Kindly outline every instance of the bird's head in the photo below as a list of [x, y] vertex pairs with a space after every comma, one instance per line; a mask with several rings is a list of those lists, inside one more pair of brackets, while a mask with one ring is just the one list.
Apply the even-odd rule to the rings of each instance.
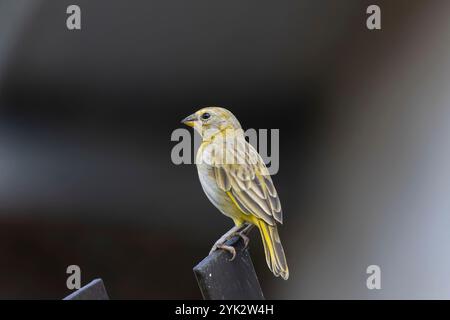
[[241, 129], [241, 125], [234, 115], [228, 110], [224, 108], [211, 106], [213, 107], [206, 107], [199, 110], [193, 114], [180, 121], [184, 124], [194, 128], [198, 133], [202, 136], [203, 140], [208, 139], [214, 136], [218, 133], [227, 130], [236, 130]]

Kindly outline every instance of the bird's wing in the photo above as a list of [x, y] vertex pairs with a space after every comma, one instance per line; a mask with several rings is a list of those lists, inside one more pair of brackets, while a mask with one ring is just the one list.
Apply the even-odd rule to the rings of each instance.
[[237, 139], [232, 143], [217, 144], [212, 155], [212, 166], [214, 170], [216, 181], [220, 189], [226, 192], [245, 214], [253, 215], [271, 225], [275, 225], [275, 221], [282, 223], [282, 211], [279, 198], [269, 173], [262, 159], [256, 150], [244, 138]]

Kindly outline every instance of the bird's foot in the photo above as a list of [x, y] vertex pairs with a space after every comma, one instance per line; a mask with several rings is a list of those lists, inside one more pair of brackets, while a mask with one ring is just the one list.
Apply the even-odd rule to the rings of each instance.
[[245, 244], [245, 249], [248, 245], [249, 241], [248, 235], [247, 237], [247, 232], [250, 231], [253, 226], [251, 224], [244, 227], [244, 225], [235, 226], [226, 233], [219, 239], [217, 240], [211, 249], [209, 253], [210, 256], [214, 251], [218, 249], [222, 249], [227, 251], [231, 253], [232, 257], [230, 261], [234, 260], [234, 259], [236, 255], [236, 251], [234, 247], [227, 245], [225, 245], [225, 242], [229, 240], [235, 236], [238, 236], [242, 238]]
[[219, 249], [219, 246], [224, 244], [226, 241], [230, 239], [230, 235], [231, 235], [239, 231], [241, 227], [242, 226], [235, 226], [228, 231], [221, 237], [217, 240], [211, 249], [209, 255], [211, 254], [218, 249]]
[[244, 249], [246, 249], [247, 248], [250, 241], [249, 237], [247, 235], [254, 226], [253, 224], [248, 224], [245, 228], [238, 232], [235, 232], [229, 236], [229, 239], [234, 238], [232, 237], [237, 236], [241, 238], [244, 242]]
[[221, 249], [229, 252], [232, 256], [229, 260], [229, 261], [233, 261], [235, 259], [236, 255], [236, 249], [234, 247], [223, 244], [218, 244], [217, 247], [217, 249]]
[[231, 235], [230, 235], [228, 240], [236, 236], [240, 237], [244, 242], [244, 249], [246, 249], [247, 248], [250, 241], [249, 237], [243, 232], [245, 231], [240, 231], [242, 232], [237, 232]]
[[209, 253], [210, 256], [215, 250], [221, 249], [230, 252], [232, 256], [230, 260], [228, 261], [233, 261], [236, 255], [236, 251], [234, 247], [227, 245], [221, 242], [216, 242], [211, 249]]

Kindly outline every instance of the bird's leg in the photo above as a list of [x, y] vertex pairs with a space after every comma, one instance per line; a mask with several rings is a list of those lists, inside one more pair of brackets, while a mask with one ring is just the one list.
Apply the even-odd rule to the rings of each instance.
[[248, 236], [248, 234], [254, 226], [255, 225], [248, 223], [241, 231], [237, 232], [237, 231], [230, 235], [229, 237], [231, 238], [235, 236], [239, 236], [244, 242], [244, 249], [247, 248], [250, 240]]
[[250, 240], [248, 236], [249, 232], [253, 229], [254, 225], [252, 224], [248, 224], [242, 231], [237, 234], [244, 240], [244, 245], [245, 243], [244, 249], [247, 248]]
[[237, 234], [242, 227], [242, 225], [237, 226], [236, 224], [235, 226], [228, 231], [221, 237], [217, 240], [211, 249], [209, 253], [209, 255], [211, 254], [218, 249], [222, 249], [228, 251], [232, 254], [232, 258], [229, 260], [231, 261], [235, 258], [236, 254], [235, 248], [231, 246], [225, 245], [224, 242], [225, 242], [231, 238], [230, 236]]

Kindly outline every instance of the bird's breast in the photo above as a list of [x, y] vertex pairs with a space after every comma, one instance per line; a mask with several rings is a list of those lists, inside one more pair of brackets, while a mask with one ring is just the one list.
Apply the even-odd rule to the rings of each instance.
[[219, 188], [215, 177], [214, 168], [205, 161], [199, 161], [204, 159], [209, 156], [208, 151], [202, 148], [200, 148], [197, 155], [197, 166], [199, 178], [201, 184], [204, 191], [206, 195], [213, 205], [217, 208], [224, 214], [230, 217], [236, 216], [239, 212], [237, 211], [234, 204], [226, 192]]

